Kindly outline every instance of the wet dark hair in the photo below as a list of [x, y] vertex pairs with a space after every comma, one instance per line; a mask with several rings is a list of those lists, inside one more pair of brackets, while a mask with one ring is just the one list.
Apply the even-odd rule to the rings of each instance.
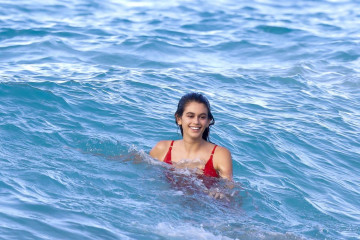
[[210, 108], [210, 104], [206, 97], [201, 94], [202, 93], [198, 93], [192, 92], [194, 93], [188, 93], [181, 97], [178, 104], [177, 110], [174, 115], [175, 117], [175, 123], [179, 126], [182, 136], [183, 134], [183, 129], [181, 125], [178, 125], [177, 121], [177, 117], [181, 117], [182, 116], [186, 106], [191, 102], [195, 102], [204, 104], [207, 108], [208, 112], [208, 118], [210, 119], [210, 123], [208, 128], [206, 128], [202, 136], [202, 137], [205, 141], [209, 141], [210, 126], [215, 124], [215, 120], [211, 112]]

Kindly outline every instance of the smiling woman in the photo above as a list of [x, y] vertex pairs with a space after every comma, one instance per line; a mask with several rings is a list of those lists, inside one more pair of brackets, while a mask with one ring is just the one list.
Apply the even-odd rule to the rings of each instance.
[[207, 99], [201, 93], [188, 93], [180, 99], [177, 110], [175, 113], [175, 120], [180, 129], [183, 138], [180, 140], [166, 140], [158, 142], [150, 152], [150, 155], [154, 158], [180, 168], [196, 169], [196, 173], [211, 177], [223, 178], [231, 180], [233, 176], [232, 169], [232, 162], [231, 155], [228, 149], [214, 144], [209, 141], [210, 126], [216, 123], [210, 109], [210, 105]]

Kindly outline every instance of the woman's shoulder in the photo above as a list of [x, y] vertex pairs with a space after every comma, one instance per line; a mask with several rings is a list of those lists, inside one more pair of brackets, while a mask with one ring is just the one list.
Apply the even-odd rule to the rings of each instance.
[[216, 148], [214, 152], [213, 157], [214, 165], [216, 165], [231, 164], [232, 160], [231, 153], [227, 148], [219, 145], [216, 145]]
[[169, 148], [171, 144], [172, 140], [161, 140], [156, 144], [150, 152], [150, 156], [157, 159], [161, 160], [162, 157]]
[[208, 148], [214, 150], [215, 148], [214, 155], [229, 155], [230, 153], [230, 152], [227, 148], [211, 142], [207, 142], [208, 146]]
[[160, 141], [153, 147], [159, 150], [165, 150], [169, 148], [171, 144], [171, 142], [174, 140], [162, 140]]
[[224, 154], [230, 154], [230, 151], [225, 147], [219, 145], [213, 144], [217, 146], [216, 151], [220, 152]]

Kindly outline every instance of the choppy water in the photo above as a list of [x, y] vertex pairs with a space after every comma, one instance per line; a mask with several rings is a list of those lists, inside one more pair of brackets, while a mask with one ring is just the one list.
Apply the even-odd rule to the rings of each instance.
[[[360, 90], [360, 6], [357, 0], [282, 1], [270, 0], [244, 1], [205, 1], [197, 0], [143, 1], [87, 0], [19, 1], [1, 0], [0, 8], [0, 239], [360, 239]], [[171, 173], [176, 185], [168, 181], [169, 169], [161, 163], [151, 160], [147, 153], [158, 140], [180, 138], [172, 118], [178, 99], [188, 91], [199, 91], [206, 94], [212, 104], [216, 123], [211, 132], [212, 141], [228, 148], [233, 154], [235, 187], [232, 191], [224, 188], [221, 182], [214, 186], [227, 195], [228, 200], [214, 200], [205, 193], [205, 188], [197, 178], [182, 172]]]

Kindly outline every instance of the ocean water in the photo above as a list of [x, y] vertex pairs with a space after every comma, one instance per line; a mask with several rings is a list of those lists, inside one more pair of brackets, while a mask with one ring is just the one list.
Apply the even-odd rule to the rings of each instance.
[[[0, 0], [0, 239], [360, 239], [360, 6], [358, 0], [297, 0], [289, 1], [267, 0], [244, 1], [226, 0], [207, 1], [197, 0], [141, 1], [101, 0], [31, 0]], [[209, 190], [222, 192], [227, 198], [220, 200], [210, 197], [204, 184], [190, 172], [177, 170], [173, 172], [169, 167], [149, 157], [148, 153], [158, 140], [181, 138], [173, 117], [179, 97], [190, 91], [200, 92], [208, 96], [216, 122], [210, 133], [211, 141], [228, 148], [232, 152], [235, 187], [229, 190], [223, 181], [217, 182]]]

